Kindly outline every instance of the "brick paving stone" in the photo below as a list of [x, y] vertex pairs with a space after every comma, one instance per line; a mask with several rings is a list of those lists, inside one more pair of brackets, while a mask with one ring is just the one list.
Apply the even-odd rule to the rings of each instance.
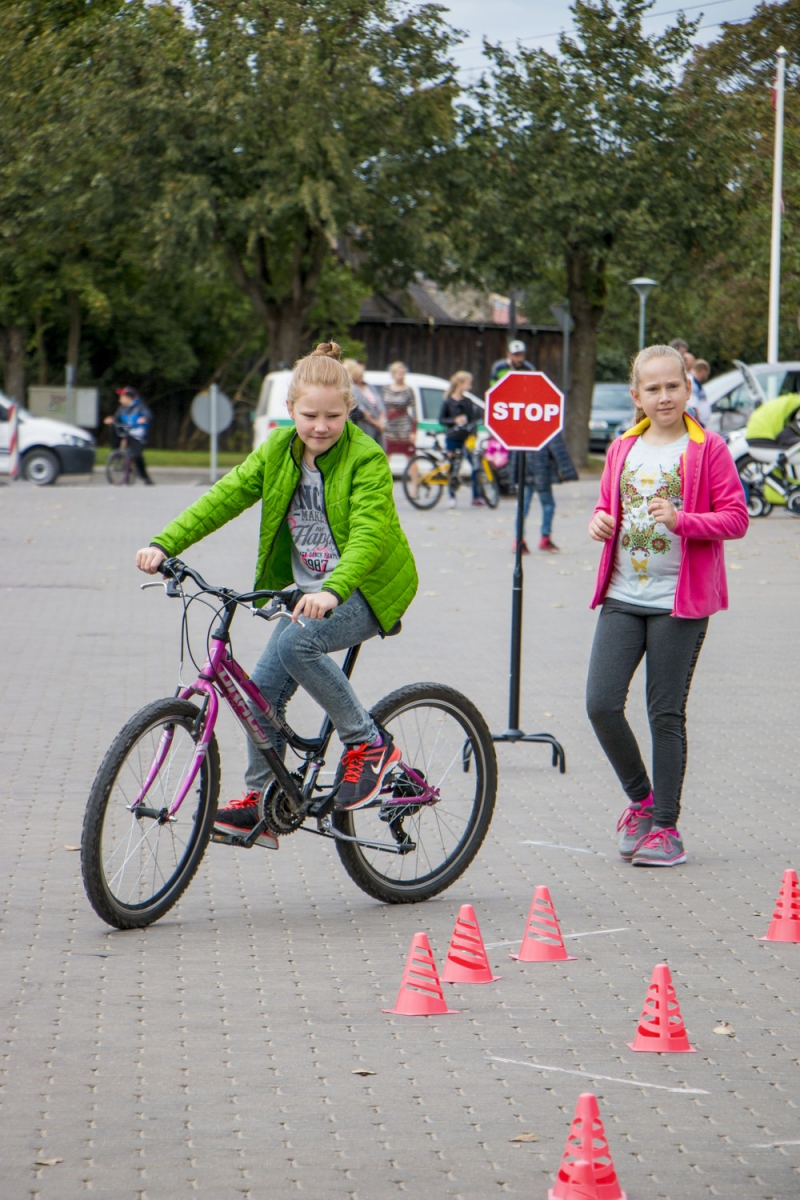
[[[596, 1092], [621, 1183], [631, 1200], [788, 1200], [800, 1194], [797, 1122], [800, 947], [762, 942], [785, 867], [797, 866], [798, 699], [792, 673], [800, 526], [778, 511], [727, 550], [732, 610], [713, 619], [690, 699], [690, 754], [681, 824], [691, 861], [673, 872], [637, 871], [616, 858], [614, 826], [624, 802], [585, 717], [582, 694], [595, 617], [587, 608], [598, 553], [585, 532], [596, 486], [591, 479], [559, 489], [556, 529], [561, 555], [527, 559], [522, 719], [527, 730], [551, 729], [566, 745], [569, 773], [559, 776], [542, 747], [501, 746], [498, 808], [479, 860], [446, 894], [424, 905], [382, 906], [357, 891], [328, 843], [299, 831], [276, 853], [210, 846], [194, 883], [173, 911], [148, 931], [107, 930], [84, 899], [77, 846], [90, 781], [112, 737], [135, 710], [176, 687], [179, 611], [157, 591], [139, 592], [132, 552], [200, 492], [195, 477], [165, 473], [156, 488], [119, 491], [77, 479], [50, 489], [0, 486], [0, 577], [5, 633], [0, 755], [3, 953], [2, 1198], [161, 1200], [190, 1196], [262, 1198], [305, 1194], [319, 1200], [381, 1200], [402, 1195], [446, 1200], [544, 1196], [558, 1166], [579, 1091]], [[513, 509], [413, 512], [398, 500], [420, 569], [421, 586], [399, 638], [365, 648], [355, 678], [366, 703], [414, 679], [441, 679], [472, 697], [496, 732], [505, 729]], [[475, 906], [498, 983], [445, 988], [457, 1016], [413, 1020], [391, 1015], [412, 933], [426, 930], [441, 969], [460, 904]], [[629, 1049], [655, 962], [669, 962], [695, 1055], [633, 1054]], [[253, 510], [186, 554], [206, 577], [243, 588], [250, 586], [259, 515]], [[565, 936], [574, 962], [540, 965], [511, 962], [537, 884], [549, 886]], [[219, 723], [223, 798], [242, 793], [243, 738], [226, 713]], [[237, 656], [251, 664], [263, 645], [263, 627], [241, 615], [233, 629]], [[319, 713], [302, 696], [291, 711], [300, 731], [313, 731]], [[641, 678], [631, 691], [632, 723], [647, 745]], [[733, 1026], [733, 1038], [713, 1034], [721, 1020]], [[204, 627], [195, 621], [194, 646], [202, 652]]]

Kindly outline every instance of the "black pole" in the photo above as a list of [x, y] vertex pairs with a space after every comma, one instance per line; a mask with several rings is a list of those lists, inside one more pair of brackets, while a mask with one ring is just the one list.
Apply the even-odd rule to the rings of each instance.
[[517, 450], [517, 467], [516, 471], [517, 489], [516, 540], [512, 595], [508, 728], [504, 734], [492, 734], [493, 741], [516, 742], [520, 741], [550, 744], [552, 751], [552, 766], [558, 766], [561, 773], [566, 772], [565, 750], [553, 735], [545, 733], [525, 734], [520, 727], [521, 654], [522, 648], [523, 590], [522, 552], [524, 529], [525, 475], [525, 453]]
[[519, 727], [521, 672], [522, 623], [523, 615], [523, 581], [522, 550], [524, 534], [525, 452], [517, 451], [517, 498], [515, 560], [512, 591], [511, 634], [508, 734], [514, 733], [522, 737], [522, 732]]

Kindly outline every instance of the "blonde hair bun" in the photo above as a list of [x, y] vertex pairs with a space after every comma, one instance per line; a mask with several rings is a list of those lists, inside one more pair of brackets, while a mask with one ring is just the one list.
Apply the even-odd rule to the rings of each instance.
[[330, 358], [336, 361], [341, 361], [342, 349], [336, 342], [326, 342], [318, 344], [312, 352], [312, 356], [322, 356]]
[[351, 378], [344, 365], [340, 362], [341, 348], [334, 342], [318, 344], [311, 353], [296, 362], [290, 382], [287, 397], [287, 406], [291, 412], [292, 406], [306, 388], [314, 386], [332, 387], [338, 390], [348, 410], [352, 409], [354, 402]]

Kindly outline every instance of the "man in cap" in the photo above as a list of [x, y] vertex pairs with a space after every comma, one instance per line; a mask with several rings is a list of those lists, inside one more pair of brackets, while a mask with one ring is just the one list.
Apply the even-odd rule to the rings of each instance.
[[104, 424], [114, 425], [121, 439], [125, 440], [138, 474], [145, 484], [153, 486], [153, 481], [148, 474], [143, 455], [152, 418], [151, 412], [134, 387], [128, 386], [116, 390], [119, 400], [119, 407], [114, 416], [104, 418]]
[[491, 384], [496, 384], [508, 371], [535, 371], [534, 365], [526, 359], [526, 346], [523, 341], [516, 339], [509, 342], [506, 358], [497, 361], [492, 368], [490, 380]]

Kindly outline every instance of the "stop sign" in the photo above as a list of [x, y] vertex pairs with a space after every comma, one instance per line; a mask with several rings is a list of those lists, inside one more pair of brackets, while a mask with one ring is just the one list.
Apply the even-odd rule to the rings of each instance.
[[486, 392], [485, 424], [507, 449], [523, 451], [541, 449], [564, 428], [564, 395], [542, 372], [510, 371]]

